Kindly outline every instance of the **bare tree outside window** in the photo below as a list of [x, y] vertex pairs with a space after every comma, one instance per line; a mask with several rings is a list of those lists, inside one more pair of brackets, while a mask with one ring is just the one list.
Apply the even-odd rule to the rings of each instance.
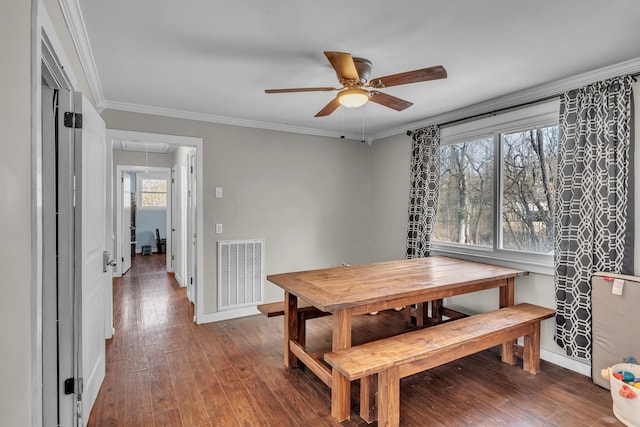
[[443, 242], [480, 246], [493, 246], [493, 228], [492, 224], [493, 210], [493, 182], [494, 177], [493, 164], [493, 154], [494, 148], [493, 139], [490, 137], [441, 147], [439, 198], [436, 225], [434, 229], [434, 239]]
[[[553, 220], [554, 216], [554, 191], [557, 161], [558, 126], [550, 126], [505, 133], [500, 136], [501, 151], [497, 150], [493, 136], [441, 146], [439, 198], [434, 240], [441, 242], [532, 253], [549, 254], [553, 252], [554, 242]], [[502, 156], [500, 170], [494, 170], [494, 159], [499, 151]], [[494, 181], [500, 179], [500, 195], [494, 195]], [[499, 216], [499, 230], [495, 230], [495, 215]]]
[[558, 125], [510, 133], [502, 135], [503, 159], [502, 234], [503, 238], [502, 247], [506, 249], [540, 253], [552, 253], [554, 244], [554, 231], [553, 227], [554, 209], [554, 193], [557, 161]]
[[167, 207], [167, 179], [142, 178], [141, 191], [141, 197], [142, 207]]

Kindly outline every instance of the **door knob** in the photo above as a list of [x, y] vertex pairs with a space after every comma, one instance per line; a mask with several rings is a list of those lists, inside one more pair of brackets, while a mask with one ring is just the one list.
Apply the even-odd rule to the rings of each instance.
[[110, 267], [108, 266], [113, 267], [117, 266], [117, 261], [114, 259], [110, 259], [110, 251], [106, 250], [104, 251], [103, 252], [103, 272], [107, 272], [107, 268]]

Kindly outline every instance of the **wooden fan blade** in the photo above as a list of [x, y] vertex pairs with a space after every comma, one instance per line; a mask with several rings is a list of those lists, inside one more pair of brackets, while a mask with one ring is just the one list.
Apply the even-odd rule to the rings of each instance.
[[265, 89], [265, 93], [269, 94], [276, 93], [282, 93], [301, 92], [324, 91], [331, 91], [338, 90], [338, 88], [330, 87], [312, 87], [308, 88], [297, 88], [275, 89]]
[[378, 91], [372, 91], [371, 94], [370, 101], [374, 102], [379, 104], [393, 109], [397, 111], [401, 111], [413, 105], [413, 103], [404, 100]]
[[352, 57], [350, 53], [335, 52], [325, 51], [324, 53], [327, 58], [336, 72], [340, 83], [344, 80], [359, 81], [359, 75]]
[[328, 116], [340, 106], [340, 103], [337, 97], [336, 97], [321, 110], [315, 115], [315, 117], [319, 117]]
[[447, 78], [447, 73], [444, 67], [440, 65], [422, 69], [371, 79], [369, 86], [377, 88], [389, 87], [425, 81]]

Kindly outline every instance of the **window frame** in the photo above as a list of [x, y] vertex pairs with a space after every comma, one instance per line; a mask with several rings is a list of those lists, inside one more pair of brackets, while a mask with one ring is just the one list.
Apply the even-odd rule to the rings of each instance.
[[478, 139], [492, 137], [494, 145], [494, 167], [493, 228], [493, 247], [484, 247], [438, 241], [432, 240], [432, 254], [437, 255], [449, 255], [481, 262], [487, 262], [537, 273], [554, 275], [553, 259], [554, 255], [505, 249], [501, 249], [503, 238], [502, 222], [503, 206], [503, 180], [504, 168], [502, 135], [509, 133], [535, 128], [559, 125], [559, 99], [554, 99], [492, 116], [449, 126], [441, 128], [441, 147], [454, 144], [472, 141]]
[[[170, 194], [170, 184], [171, 186], [170, 177], [166, 173], [158, 172], [140, 172], [136, 174], [136, 199], [137, 205], [135, 209], [145, 211], [163, 211], [167, 210], [170, 202], [169, 200]], [[142, 201], [142, 197], [143, 193], [142, 188], [142, 183], [144, 179], [154, 179], [166, 181], [166, 190], [164, 193], [166, 196], [166, 202], [165, 206], [143, 206]], [[156, 194], [162, 194], [160, 192]]]

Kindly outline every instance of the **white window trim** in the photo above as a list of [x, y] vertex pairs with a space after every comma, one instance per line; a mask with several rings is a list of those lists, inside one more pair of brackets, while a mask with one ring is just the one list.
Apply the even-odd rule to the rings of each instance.
[[[138, 172], [136, 175], [136, 201], [137, 205], [135, 209], [143, 211], [165, 211], [168, 209], [170, 193], [169, 190], [171, 184], [171, 180], [169, 175], [164, 172]], [[167, 201], [167, 206], [162, 207], [160, 206], [142, 206], [142, 179], [159, 179], [167, 181], [167, 189], [166, 193]]]
[[[445, 146], [491, 136], [494, 138], [494, 143], [499, 145], [497, 151], [500, 155], [495, 159], [494, 170], [502, 172], [501, 147], [500, 135], [524, 129], [557, 125], [559, 117], [559, 100], [555, 99], [494, 116], [441, 128], [441, 146]], [[489, 262], [496, 264], [542, 274], [554, 275], [553, 254], [542, 254], [501, 249], [498, 247], [500, 238], [500, 221], [502, 209], [501, 185], [500, 180], [496, 178], [494, 185], [495, 196], [493, 201], [494, 217], [494, 238], [493, 247], [483, 247], [444, 242], [432, 241], [432, 254], [437, 255], [449, 255], [480, 262]]]

